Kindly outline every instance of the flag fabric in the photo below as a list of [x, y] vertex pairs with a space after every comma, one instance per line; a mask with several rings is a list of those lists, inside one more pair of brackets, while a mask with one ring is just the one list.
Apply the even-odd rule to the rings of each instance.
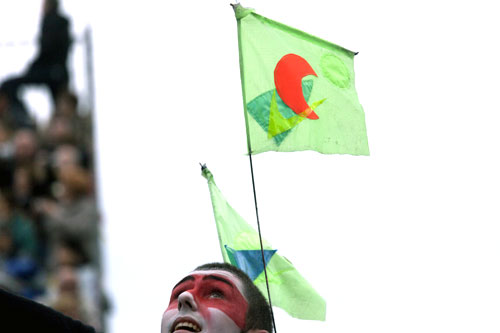
[[[224, 261], [238, 267], [247, 273], [266, 298], [267, 292], [262, 255], [258, 233], [229, 205], [216, 185], [210, 171], [204, 166], [202, 173], [208, 182], [221, 250]], [[267, 242], [263, 239], [264, 256], [266, 263], [271, 300], [273, 305], [281, 308], [293, 317], [301, 319], [316, 320], [325, 320], [326, 314], [326, 302], [299, 273], [287, 259], [283, 257]]]
[[327, 154], [369, 155], [369, 151], [364, 112], [359, 102], [355, 87], [353, 63], [355, 53], [339, 46], [264, 17], [238, 4], [235, 9], [237, 19], [241, 77], [249, 153], [254, 154], [269, 151], [289, 152], [293, 151], [312, 150]]

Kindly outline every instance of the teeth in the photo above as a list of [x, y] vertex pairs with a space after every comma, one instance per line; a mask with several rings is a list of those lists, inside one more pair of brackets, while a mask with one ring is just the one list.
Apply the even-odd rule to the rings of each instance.
[[199, 332], [200, 330], [200, 328], [196, 325], [192, 323], [188, 322], [179, 322], [175, 327], [174, 331], [180, 329], [180, 328], [184, 328], [186, 327], [191, 329], [195, 332]]

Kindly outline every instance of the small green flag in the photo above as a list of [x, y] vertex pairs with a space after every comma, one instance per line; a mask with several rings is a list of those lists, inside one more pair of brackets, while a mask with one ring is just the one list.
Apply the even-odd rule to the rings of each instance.
[[[262, 255], [258, 233], [229, 205], [214, 182], [213, 176], [209, 170], [205, 167], [202, 172], [203, 176], [207, 179], [211, 197], [220, 245], [224, 261], [233, 264], [247, 273], [267, 299], [267, 292]], [[326, 302], [299, 273], [287, 259], [281, 256], [272, 248], [270, 244], [263, 240], [263, 244], [272, 304], [283, 309], [293, 317], [303, 319], [324, 321], [326, 316]]]
[[238, 4], [234, 9], [237, 17], [241, 76], [249, 153], [254, 154], [269, 151], [289, 152], [293, 151], [312, 150], [327, 154], [369, 155], [369, 151], [364, 112], [359, 102], [355, 88], [353, 62], [355, 53], [336, 45], [256, 14], [252, 9], [243, 8]]

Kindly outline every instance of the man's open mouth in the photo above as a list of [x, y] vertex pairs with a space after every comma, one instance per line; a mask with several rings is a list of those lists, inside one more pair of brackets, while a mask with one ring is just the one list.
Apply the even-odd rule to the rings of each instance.
[[200, 332], [201, 330], [200, 326], [195, 322], [193, 320], [185, 319], [179, 319], [175, 321], [173, 326], [172, 327], [171, 333], [173, 333], [179, 330], [182, 330], [190, 332]]

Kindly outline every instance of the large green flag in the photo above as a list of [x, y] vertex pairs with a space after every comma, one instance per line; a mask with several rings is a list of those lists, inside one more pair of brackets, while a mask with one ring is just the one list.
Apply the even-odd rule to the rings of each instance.
[[[267, 299], [267, 292], [263, 262], [258, 233], [229, 205], [214, 182], [213, 176], [207, 168], [203, 168], [202, 174], [207, 179], [211, 197], [220, 245], [224, 261], [233, 264], [247, 273]], [[325, 320], [326, 312], [326, 302], [299, 273], [287, 259], [279, 255], [276, 250], [272, 248], [270, 244], [263, 240], [264, 256], [266, 263], [268, 279], [272, 304], [283, 309], [292, 316], [296, 318], [314, 320]]]
[[249, 152], [253, 154], [269, 151], [278, 151], [282, 152], [308, 150], [312, 150], [327, 154], [369, 155], [364, 113], [363, 109], [358, 100], [354, 82], [353, 60], [355, 53], [336, 45], [264, 17], [238, 4], [234, 9], [237, 17], [241, 76]]

